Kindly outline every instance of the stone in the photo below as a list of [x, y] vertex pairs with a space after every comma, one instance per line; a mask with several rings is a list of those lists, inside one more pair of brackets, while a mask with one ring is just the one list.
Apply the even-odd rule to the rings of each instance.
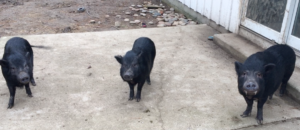
[[109, 15], [105, 15], [105, 18], [109, 18], [110, 16]]
[[148, 23], [149, 25], [153, 25], [155, 23], [153, 21], [149, 21]]
[[157, 27], [165, 27], [165, 24], [163, 22], [162, 24], [158, 24]]
[[161, 16], [166, 17], [167, 17], [169, 16], [165, 13]]
[[149, 9], [148, 11], [149, 13], [153, 13], [155, 11], [153, 9]]
[[145, 17], [147, 15], [144, 13], [140, 13], [140, 15]]
[[181, 18], [185, 18], [184, 19], [186, 18], [183, 14], [179, 14], [180, 19]]
[[179, 23], [178, 21], [174, 21], [172, 25], [172, 26], [176, 26], [180, 24]]
[[172, 24], [168, 22], [163, 23], [166, 25], [164, 26], [171, 26]]
[[135, 21], [131, 21], [128, 23], [132, 24], [135, 24]]
[[184, 25], [188, 24], [182, 21], [179, 21], [179, 25], [186, 26]]
[[[72, 32], [72, 28], [70, 27], [66, 27], [63, 29], [62, 30], [63, 33]], [[5, 33], [12, 33], [9, 31], [5, 31]]]
[[125, 12], [126, 15], [130, 15], [132, 13], [128, 11]]
[[135, 7], [135, 5], [130, 5], [133, 7]]
[[165, 22], [163, 21], [158, 21], [157, 25], [158, 24], [163, 24], [164, 26]]
[[164, 10], [160, 9], [159, 8], [159, 13], [162, 14], [164, 13]]
[[170, 20], [168, 18], [164, 18], [164, 21], [167, 22]]
[[188, 24], [188, 20], [186, 19], [182, 19], [180, 20], [186, 24]]
[[137, 23], [140, 23], [140, 20], [136, 20], [133, 22]]
[[192, 19], [187, 19], [190, 21], [192, 21]]
[[137, 14], [132, 15], [136, 17], [140, 15]]
[[143, 8], [142, 13], [146, 13], [148, 11], [144, 9]]
[[121, 22], [120, 21], [116, 21], [115, 23], [115, 27], [120, 27], [121, 26]]
[[121, 18], [121, 15], [116, 15], [116, 18]]
[[142, 8], [144, 6], [140, 5], [137, 5], [137, 7]]
[[169, 21], [168, 22], [172, 24], [174, 23], [174, 20], [173, 19], [169, 19]]
[[154, 11], [153, 14], [154, 17], [160, 16], [162, 14], [156, 11]]
[[178, 17], [176, 16], [172, 19], [175, 21], [179, 20], [178, 19]]
[[174, 11], [174, 8], [170, 8], [170, 11]]
[[188, 25], [195, 25], [198, 24], [194, 21], [189, 21]]
[[165, 11], [166, 14], [170, 14], [174, 12], [171, 11]]
[[133, 11], [140, 11], [140, 9], [132, 8]]
[[125, 18], [124, 21], [128, 22], [130, 20], [127, 18]]
[[89, 23], [95, 24], [97, 22], [94, 20], [90, 20]]
[[83, 7], [81, 7], [77, 9], [77, 13], [81, 13], [85, 11], [86, 9]]
[[158, 21], [163, 21], [165, 19], [161, 18], [157, 18]]
[[101, 24], [101, 21], [98, 21], [98, 24]]

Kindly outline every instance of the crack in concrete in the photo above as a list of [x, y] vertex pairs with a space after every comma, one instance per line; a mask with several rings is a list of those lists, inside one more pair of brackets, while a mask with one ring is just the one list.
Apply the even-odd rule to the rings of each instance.
[[282, 123], [295, 121], [300, 120], [300, 117], [293, 117], [293, 118], [281, 120], [269, 122], [267, 123], [262, 124], [264, 125], [250, 125], [238, 128], [232, 129], [230, 130], [240, 130], [253, 127], [253, 128], [258, 127], [263, 127], [269, 125], [277, 124]]
[[161, 112], [160, 105], [162, 103], [164, 95], [164, 91], [162, 89], [163, 84], [162, 79], [163, 81], [164, 77], [162, 70], [162, 66], [160, 66], [160, 70], [159, 75], [161, 76], [160, 81], [161, 84], [159, 88], [161, 91], [162, 95], [160, 97], [159, 95], [158, 101], [156, 105], [157, 105], [157, 108], [159, 113], [159, 117], [160, 121], [162, 124], [161, 126], [162, 130], [166, 130], [164, 128], [164, 121], [163, 121]]

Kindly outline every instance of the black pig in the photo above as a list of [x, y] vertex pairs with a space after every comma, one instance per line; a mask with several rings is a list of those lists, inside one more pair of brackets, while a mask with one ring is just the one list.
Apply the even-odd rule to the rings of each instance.
[[295, 64], [295, 52], [289, 46], [285, 45], [275, 45], [262, 52], [258, 52], [254, 54], [247, 58], [244, 64], [235, 61], [235, 68], [238, 78], [238, 89], [240, 94], [244, 96], [247, 104], [247, 108], [246, 109], [241, 116], [246, 117], [251, 115], [253, 100], [256, 99], [258, 100], [257, 107], [257, 114], [256, 119], [258, 124], [262, 124], [263, 120], [263, 106], [268, 98], [272, 99], [274, 92], [278, 89], [281, 83], [280, 95], [283, 95], [286, 89], [286, 85], [292, 74], [294, 70]]
[[34, 87], [36, 84], [33, 77], [33, 52], [31, 46], [28, 41], [22, 38], [18, 37], [14, 37], [7, 41], [6, 45], [5, 46], [3, 57], [0, 61], [0, 64], [2, 69], [2, 73], [5, 79], [10, 93], [10, 97], [8, 105], [8, 108], [12, 108], [14, 105], [14, 100], [16, 89], [16, 87], [23, 87], [25, 84], [26, 92], [30, 98], [31, 96], [32, 98], [32, 93], [29, 86], [29, 81]]
[[137, 83], [138, 85], [136, 97], [136, 101], [139, 102], [141, 98], [141, 94], [142, 88], [146, 80], [149, 85], [151, 84], [150, 77], [150, 75], [153, 65], [156, 53], [155, 45], [151, 39], [144, 37], [142, 37], [135, 40], [132, 50], [128, 51], [125, 55], [124, 57], [123, 57], [119, 55], [115, 56], [116, 60], [121, 64], [120, 74], [122, 79], [128, 83], [130, 88], [129, 100], [133, 100], [134, 96], [134, 87]]

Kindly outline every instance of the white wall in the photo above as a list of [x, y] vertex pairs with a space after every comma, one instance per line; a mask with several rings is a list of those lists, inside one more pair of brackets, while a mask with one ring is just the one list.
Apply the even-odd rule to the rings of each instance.
[[228, 30], [234, 33], [238, 33], [238, 29], [240, 22], [242, 2], [244, 0], [177, 0], [179, 1], [185, 5], [189, 7], [195, 11], [205, 16], [209, 19], [224, 27]]

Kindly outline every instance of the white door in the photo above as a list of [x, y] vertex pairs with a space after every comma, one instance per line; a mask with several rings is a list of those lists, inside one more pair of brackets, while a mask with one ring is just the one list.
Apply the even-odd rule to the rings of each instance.
[[292, 0], [244, 0], [244, 5], [243, 3], [244, 8], [242, 16], [241, 25], [246, 27], [261, 35], [278, 43], [283, 43], [284, 41], [284, 37], [288, 14]]
[[292, 15], [289, 32], [287, 38], [287, 44], [298, 50], [300, 50], [300, 4], [299, 0], [297, 0], [294, 5], [294, 10], [292, 12], [293, 14]]

